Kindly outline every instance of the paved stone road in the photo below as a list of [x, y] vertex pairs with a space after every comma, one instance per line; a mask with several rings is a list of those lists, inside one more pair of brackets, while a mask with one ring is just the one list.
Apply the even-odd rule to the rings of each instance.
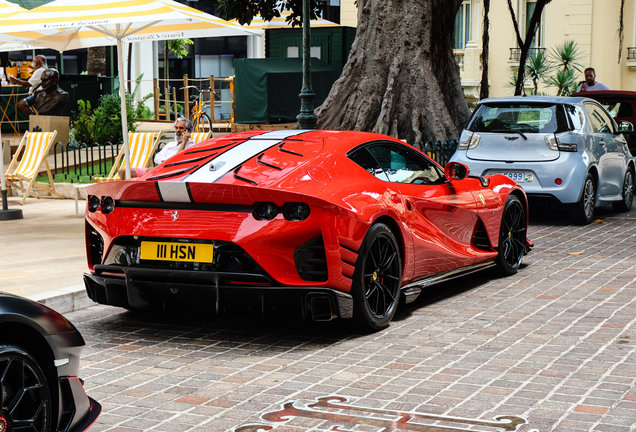
[[[265, 321], [246, 319], [136, 314], [100, 305], [68, 314], [88, 342], [81, 365], [88, 393], [103, 404], [104, 412], [90, 431], [257, 431], [248, 425], [269, 425], [268, 430], [301, 432], [306, 430], [375, 431], [399, 429], [434, 432], [453, 430], [490, 431], [635, 431], [636, 423], [636, 217], [607, 212], [599, 214], [602, 222], [578, 228], [545, 215], [532, 222], [530, 236], [537, 245], [517, 275], [500, 279], [487, 272], [435, 287], [409, 307], [403, 307], [389, 329], [375, 334], [362, 334], [352, 329], [348, 322], [300, 323], [287, 319]], [[288, 401], [287, 415], [277, 414]], [[326, 403], [325, 396], [340, 396]], [[498, 420], [499, 415], [517, 417]]]

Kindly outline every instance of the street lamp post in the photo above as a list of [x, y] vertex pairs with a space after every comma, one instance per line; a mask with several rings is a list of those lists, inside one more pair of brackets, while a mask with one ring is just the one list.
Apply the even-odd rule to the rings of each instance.
[[301, 106], [299, 115], [297, 117], [300, 129], [316, 129], [317, 117], [314, 111], [313, 100], [315, 96], [311, 86], [311, 65], [310, 48], [311, 44], [310, 37], [310, 0], [303, 0], [303, 85], [299, 96], [301, 100]]

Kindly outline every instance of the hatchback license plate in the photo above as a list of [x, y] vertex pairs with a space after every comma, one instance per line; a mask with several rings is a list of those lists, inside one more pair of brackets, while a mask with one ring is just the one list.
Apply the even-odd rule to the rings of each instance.
[[158, 242], [143, 241], [141, 244], [140, 258], [146, 260], [160, 260], [171, 261], [194, 262], [202, 262], [209, 263], [213, 262], [213, 255], [214, 245], [210, 244], [192, 243], [180, 243]]
[[524, 183], [533, 182], [533, 174], [531, 174], [524, 172], [494, 172], [488, 174], [500, 174], [510, 178], [511, 179], [519, 183]]

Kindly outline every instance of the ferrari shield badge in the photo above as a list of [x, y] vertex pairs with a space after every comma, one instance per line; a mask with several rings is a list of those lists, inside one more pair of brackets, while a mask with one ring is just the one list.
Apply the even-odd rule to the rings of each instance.
[[486, 205], [486, 201], [482, 193], [480, 193], [482, 192], [478, 193], [478, 195], [481, 201], [484, 206]]
[[[270, 424], [261, 424], [247, 425], [236, 428], [234, 432], [246, 432], [281, 431], [289, 430], [290, 425], [285, 424], [296, 418], [323, 420], [329, 423], [322, 426], [318, 430], [346, 432], [359, 429], [355, 425], [364, 425], [366, 431], [388, 432], [399, 431], [434, 432], [489, 431], [517, 431], [518, 427], [526, 423], [523, 418], [510, 416], [496, 416], [492, 421], [479, 419], [472, 419], [430, 414], [389, 410], [349, 405], [346, 398], [335, 396], [318, 398], [317, 402], [304, 405], [297, 401], [286, 402], [280, 410], [265, 413], [261, 415], [261, 419], [266, 421]], [[296, 425], [294, 431], [303, 430]]]

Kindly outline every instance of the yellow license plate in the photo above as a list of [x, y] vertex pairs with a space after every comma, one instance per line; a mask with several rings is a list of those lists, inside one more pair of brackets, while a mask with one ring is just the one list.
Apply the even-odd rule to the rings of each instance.
[[171, 261], [194, 262], [202, 262], [209, 263], [213, 262], [213, 252], [214, 246], [211, 244], [189, 243], [177, 243], [157, 242], [143, 241], [141, 244], [140, 258], [146, 260], [162, 260]]

